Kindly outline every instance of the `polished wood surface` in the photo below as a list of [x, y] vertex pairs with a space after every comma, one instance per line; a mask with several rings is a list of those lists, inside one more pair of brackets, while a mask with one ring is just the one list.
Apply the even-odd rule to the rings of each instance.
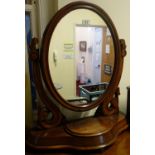
[[64, 150], [46, 151], [47, 152], [43, 151], [37, 151], [27, 150], [26, 155], [74, 155], [72, 154], [81, 155], [130, 155], [130, 132], [131, 131], [127, 130], [123, 132], [118, 136], [118, 137], [114, 144], [104, 149], [102, 149], [94, 151], [73, 151], [69, 150], [71, 151]]
[[95, 150], [99, 149], [104, 148], [114, 143], [121, 132], [128, 128], [128, 125], [124, 115], [120, 113], [117, 114], [109, 116], [92, 117], [86, 118], [84, 118], [81, 120], [74, 121], [70, 123], [66, 123], [57, 127], [49, 129], [39, 130], [38, 131], [34, 130], [30, 130], [26, 135], [26, 145], [32, 148], [32, 149], [43, 150], [62, 149], [66, 149], [71, 150], [69, 149], [80, 150]]
[[96, 117], [89, 117], [81, 120], [75, 121], [71, 123], [66, 124], [65, 126], [65, 130], [72, 135], [86, 137], [100, 135], [105, 133], [113, 129], [116, 124], [116, 122], [120, 122], [123, 121], [124, 117], [125, 116], [121, 114], [117, 114], [117, 115], [108, 116], [102, 117], [104, 116]]

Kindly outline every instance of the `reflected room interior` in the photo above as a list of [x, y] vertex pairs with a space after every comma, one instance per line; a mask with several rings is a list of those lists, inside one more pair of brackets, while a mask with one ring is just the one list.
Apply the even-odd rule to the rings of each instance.
[[[82, 99], [84, 104], [87, 102], [89, 104], [94, 101], [98, 99], [98, 97], [104, 93], [110, 81], [112, 74], [114, 63], [114, 49], [113, 42], [110, 31], [105, 23], [100, 16], [89, 10], [83, 9], [79, 9], [71, 12], [67, 15], [59, 22], [54, 31], [50, 42], [49, 53], [48, 59], [50, 72], [52, 76], [52, 80], [55, 85], [57, 90], [62, 97], [67, 100], [72, 104], [82, 104]], [[80, 99], [81, 102], [74, 102], [72, 101]], [[79, 12], [83, 14], [83, 16], [79, 16]], [[59, 36], [61, 35], [61, 41]], [[83, 19], [88, 19], [84, 21]], [[65, 31], [62, 30], [65, 29]]]

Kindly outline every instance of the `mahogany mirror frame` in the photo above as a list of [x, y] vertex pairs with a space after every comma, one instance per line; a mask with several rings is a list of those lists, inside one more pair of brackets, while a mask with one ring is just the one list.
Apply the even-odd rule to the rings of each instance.
[[[75, 111], [86, 111], [96, 107], [99, 105], [104, 104], [106, 105], [110, 102], [118, 87], [119, 82], [121, 77], [123, 65], [123, 56], [121, 47], [121, 43], [119, 39], [118, 34], [114, 25], [111, 19], [108, 15], [103, 9], [96, 5], [91, 3], [78, 1], [80, 2], [76, 2], [70, 3], [58, 11], [55, 15], [51, 20], [46, 28], [45, 32], [44, 33], [42, 43], [40, 57], [40, 62], [42, 75], [46, 86], [50, 94], [54, 97], [56, 101], [66, 108]], [[52, 81], [52, 79], [50, 73], [48, 59], [49, 48], [52, 35], [56, 27], [59, 22], [64, 16], [72, 11], [76, 10], [79, 9], [87, 9], [92, 11], [99, 15], [104, 21], [109, 29], [111, 33], [113, 40], [115, 56], [113, 73], [111, 78], [110, 83], [105, 93], [96, 101], [90, 104], [83, 107], [72, 105], [60, 96], [60, 95], [57, 91]]]
[[[33, 39], [30, 48], [29, 57], [32, 62], [33, 71], [34, 75], [34, 79], [36, 86], [38, 94], [42, 102], [38, 104], [38, 118], [36, 127], [31, 129], [26, 132], [26, 145], [32, 149], [39, 150], [69, 149], [82, 150], [94, 150], [103, 148], [113, 144], [119, 134], [123, 131], [128, 128], [128, 125], [124, 115], [120, 112], [118, 107], [119, 99], [118, 97], [120, 93], [118, 86], [121, 77], [123, 66], [124, 57], [126, 54], [126, 48], [125, 41], [122, 39], [119, 40], [117, 32], [113, 23], [109, 16], [99, 7], [93, 4], [86, 2], [73, 2], [60, 9], [52, 19], [49, 23], [47, 27], [43, 36], [41, 51], [40, 55], [36, 49], [36, 45], [39, 41], [35, 38]], [[98, 100], [93, 103], [89, 105], [84, 107], [74, 106], [70, 104], [60, 96], [55, 87], [52, 81], [49, 69], [48, 58], [49, 47], [51, 38], [55, 28], [60, 20], [67, 14], [72, 11], [77, 9], [86, 9], [91, 10], [99, 15], [104, 21], [107, 25], [112, 35], [115, 52], [115, 58], [113, 74], [111, 79], [110, 84], [105, 93]], [[76, 120], [68, 121], [57, 106], [53, 103], [55, 102], [60, 103], [63, 107], [75, 111], [86, 111], [91, 109], [99, 105], [93, 117], [88, 117]], [[48, 112], [52, 112], [52, 118], [49, 120], [43, 119], [50, 113]], [[113, 105], [112, 110], [107, 107], [110, 102]], [[42, 103], [45, 104], [45, 107], [41, 105]]]

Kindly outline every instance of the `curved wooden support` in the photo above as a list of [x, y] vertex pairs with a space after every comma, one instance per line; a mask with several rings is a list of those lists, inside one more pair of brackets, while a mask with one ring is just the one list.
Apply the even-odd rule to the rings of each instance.
[[[115, 91], [115, 93], [113, 97], [109, 103], [105, 103], [100, 105], [97, 110], [95, 116], [106, 115], [110, 115], [115, 114], [119, 112], [119, 108], [118, 106], [119, 100], [118, 96], [120, 95], [120, 91], [118, 87]], [[122, 72], [123, 68], [124, 58], [125, 57], [127, 53], [126, 48], [126, 44], [124, 39], [121, 39], [119, 40], [120, 44], [121, 51], [120, 56], [121, 54], [120, 58], [121, 57], [120, 61], [120, 65], [119, 69], [117, 73], [120, 76], [118, 77], [120, 80]]]
[[[110, 115], [115, 114], [119, 112], [119, 108], [118, 106], [119, 100], [118, 96], [120, 95], [120, 91], [118, 87], [115, 91], [115, 93], [111, 101], [108, 103], [101, 104], [97, 110], [95, 115], [97, 116], [102, 115]], [[121, 54], [120, 67], [120, 71], [119, 69], [118, 73], [121, 77], [121, 75], [123, 69], [124, 57], [125, 57], [127, 53], [126, 48], [126, 44], [124, 39], [120, 39], [119, 42], [120, 40]]]
[[[95, 115], [97, 116], [102, 115], [110, 115], [115, 114], [119, 112], [119, 108], [118, 106], [119, 100], [118, 96], [120, 95], [120, 91], [118, 87], [115, 92], [115, 94], [111, 101], [109, 103], [105, 104], [105, 103], [100, 105], [97, 110]], [[125, 57], [127, 53], [126, 48], [126, 44], [124, 39], [120, 39], [119, 42], [120, 40], [121, 53], [122, 59], [120, 61], [120, 71], [119, 69], [118, 73], [121, 77], [121, 75], [123, 69], [124, 57]]]
[[36, 38], [33, 38], [31, 43], [30, 48], [29, 57], [32, 62], [32, 66], [34, 77], [35, 84], [37, 89], [37, 91], [41, 100], [46, 106], [47, 109], [52, 112], [52, 118], [50, 122], [48, 121], [49, 122], [41, 121], [39, 122], [40, 126], [42, 126], [44, 128], [50, 128], [55, 126], [59, 126], [57, 125], [61, 124], [63, 116], [62, 115], [59, 110], [57, 106], [53, 104], [54, 100], [54, 98], [52, 102], [51, 98], [49, 98], [47, 94], [47, 90], [45, 90], [45, 86], [44, 88], [43, 83], [40, 71], [39, 56], [39, 54], [36, 49], [36, 45], [38, 42]]
[[110, 102], [111, 103], [105, 104], [104, 104], [102, 109], [103, 113], [103, 115], [110, 115], [115, 114], [119, 112], [119, 106], [118, 108], [119, 98], [118, 97], [120, 94], [119, 88], [118, 87], [114, 95], [114, 96]]
[[98, 109], [97, 110], [95, 115], [97, 116], [104, 115], [110, 115], [117, 114], [119, 111], [118, 102], [119, 104], [119, 99], [120, 91], [118, 87], [112, 99], [109, 103], [100, 105]]

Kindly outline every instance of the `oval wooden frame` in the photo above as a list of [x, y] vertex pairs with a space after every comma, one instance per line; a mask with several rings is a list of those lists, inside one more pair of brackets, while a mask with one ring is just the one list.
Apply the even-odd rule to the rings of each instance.
[[[58, 11], [48, 24], [44, 33], [42, 43], [40, 57], [40, 62], [43, 79], [48, 90], [53, 97], [64, 107], [71, 110], [76, 111], [86, 111], [96, 107], [97, 106], [103, 104], [107, 104], [112, 98], [118, 86], [121, 77], [123, 64], [123, 58], [121, 54], [121, 48], [120, 43], [116, 29], [112, 21], [106, 12], [102, 9], [96, 5], [91, 3], [78, 1], [80, 2], [74, 2], [67, 5]], [[48, 60], [48, 54], [50, 42], [50, 40], [55, 28], [60, 20], [67, 14], [72, 11], [76, 10], [77, 9], [87, 9], [92, 11], [98, 14], [104, 21], [107, 25], [111, 33], [113, 40], [115, 52], [115, 60], [113, 74], [108, 88], [104, 94], [96, 101], [87, 106], [82, 107], [69, 104], [66, 100], [64, 100], [56, 90], [52, 81], [50, 74]]]

